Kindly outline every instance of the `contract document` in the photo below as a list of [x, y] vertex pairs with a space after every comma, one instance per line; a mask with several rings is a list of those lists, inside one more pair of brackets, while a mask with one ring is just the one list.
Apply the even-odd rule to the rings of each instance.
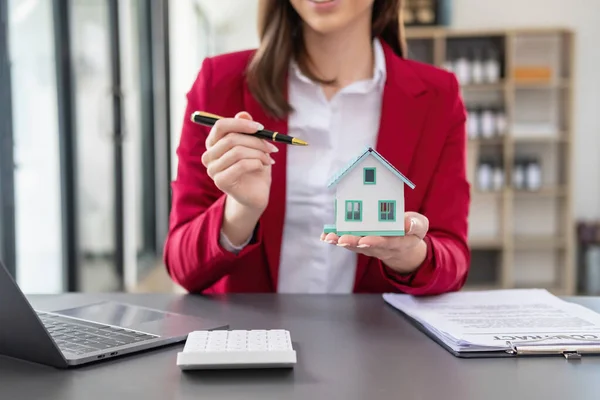
[[585, 353], [600, 353], [600, 314], [580, 305], [565, 301], [542, 289], [517, 289], [450, 293], [432, 297], [415, 297], [410, 295], [385, 293], [383, 297], [386, 302], [413, 320], [419, 328], [455, 355], [469, 357], [550, 354], [559, 354], [576, 356]]

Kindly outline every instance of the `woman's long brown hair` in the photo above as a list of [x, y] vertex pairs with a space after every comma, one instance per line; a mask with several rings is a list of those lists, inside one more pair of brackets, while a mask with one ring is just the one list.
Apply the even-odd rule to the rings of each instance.
[[[331, 83], [318, 78], [309, 68], [310, 61], [306, 52], [301, 31], [302, 27], [302, 22], [300, 17], [288, 0], [260, 0], [258, 22], [259, 29], [260, 45], [253, 57], [247, 71], [247, 80], [251, 92], [266, 112], [277, 118], [282, 118], [292, 110], [286, 98], [286, 79], [290, 61], [294, 59], [303, 73], [316, 82]], [[372, 20], [372, 37], [379, 37], [389, 45], [398, 56], [405, 57], [406, 53], [406, 43], [404, 39], [404, 29], [402, 21], [402, 12], [403, 0], [375, 0], [373, 5]]]

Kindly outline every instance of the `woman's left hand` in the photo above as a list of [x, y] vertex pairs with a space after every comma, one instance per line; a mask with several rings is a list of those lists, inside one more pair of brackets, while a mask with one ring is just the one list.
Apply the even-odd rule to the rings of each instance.
[[332, 233], [326, 234], [321, 234], [321, 240], [331, 244], [335, 244], [360, 254], [378, 258], [388, 267], [400, 273], [410, 273], [414, 271], [422, 264], [426, 257], [427, 251], [427, 245], [423, 239], [427, 233], [429, 228], [429, 222], [426, 216], [413, 212], [406, 212], [404, 220], [405, 222], [405, 236], [367, 236], [363, 237], [346, 235], [339, 237]]

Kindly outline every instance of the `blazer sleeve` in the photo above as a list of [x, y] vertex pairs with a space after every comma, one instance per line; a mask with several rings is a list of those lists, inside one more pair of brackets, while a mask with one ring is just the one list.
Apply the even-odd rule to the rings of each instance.
[[385, 277], [400, 291], [414, 295], [433, 295], [460, 290], [465, 283], [470, 265], [470, 250], [468, 244], [468, 219], [470, 203], [470, 185], [467, 178], [466, 141], [466, 112], [455, 75], [450, 74], [449, 124], [445, 142], [420, 212], [428, 218], [430, 224], [428, 233], [424, 239], [427, 246], [427, 255], [421, 266], [412, 274], [400, 274], [392, 270], [380, 262], [380, 267]]
[[221, 245], [220, 236], [226, 195], [218, 189], [208, 174], [201, 161], [202, 154], [206, 150], [205, 141], [211, 129], [191, 122], [190, 116], [194, 111], [203, 110], [210, 111], [211, 107], [208, 100], [211, 91], [212, 75], [211, 59], [207, 58], [203, 63], [197, 78], [187, 96], [187, 104], [180, 141], [177, 151], [178, 161], [177, 177], [172, 184], [172, 202], [168, 233], [164, 249], [164, 260], [168, 273], [174, 281], [190, 292], [200, 292], [211, 286], [241, 265], [245, 259], [259, 251], [262, 244], [262, 232], [259, 224], [250, 243], [238, 252], [230, 252]]

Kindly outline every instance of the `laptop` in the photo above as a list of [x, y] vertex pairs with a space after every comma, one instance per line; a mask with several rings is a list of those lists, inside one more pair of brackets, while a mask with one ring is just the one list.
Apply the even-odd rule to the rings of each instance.
[[185, 341], [189, 332], [201, 330], [227, 329], [228, 325], [211, 320], [147, 308], [123, 303], [107, 301], [58, 311], [48, 311], [34, 310], [4, 265], [0, 260], [0, 356], [5, 356], [60, 368], [67, 368], [101, 361]]

